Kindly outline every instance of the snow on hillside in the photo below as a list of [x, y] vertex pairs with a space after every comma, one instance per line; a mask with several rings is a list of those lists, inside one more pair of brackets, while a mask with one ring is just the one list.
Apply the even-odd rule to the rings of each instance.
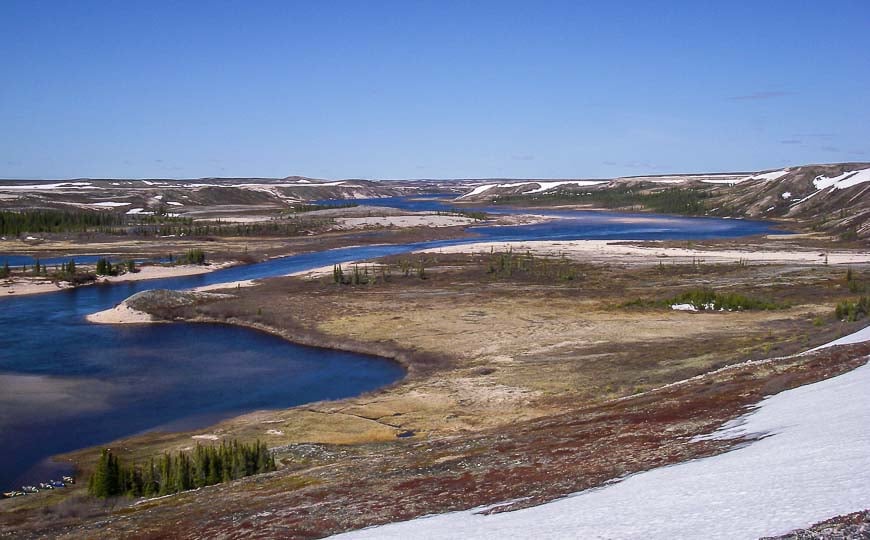
[[[721, 455], [647, 471], [601, 488], [589, 490], [537, 507], [486, 516], [476, 513], [482, 509], [444, 514], [348, 533], [339, 538], [453, 538], [474, 539], [497, 538], [714, 538], [733, 539], [777, 535], [839, 515], [870, 508], [870, 392], [870, 364], [836, 377], [787, 391], [765, 399], [751, 412], [710, 436], [717, 438], [730, 438], [746, 435], [768, 435], [762, 439]], [[828, 345], [870, 341], [870, 327]]]
[[535, 182], [519, 182], [500, 184], [486, 184], [475, 187], [473, 190], [459, 197], [461, 199], [481, 194], [495, 188], [513, 188], [536, 185], [540, 187], [523, 192], [523, 195], [544, 192], [564, 185], [589, 186], [607, 183], [605, 180], [569, 180], [567, 181]]
[[819, 190], [834, 186], [835, 189], [843, 189], [866, 182], [870, 182], [870, 168], [856, 171], [847, 171], [835, 177], [818, 176], [813, 181], [814, 186]]
[[469, 197], [483, 193], [493, 188], [504, 187], [508, 187], [520, 184], [485, 184], [476, 187], [470, 192], [458, 197], [458, 199]]
[[59, 183], [46, 183], [23, 185], [25, 184], [9, 184], [0, 186], [0, 190], [5, 191], [14, 190], [12, 191], [50, 190], [73, 189], [98, 189], [89, 182], [63, 182]]
[[774, 171], [753, 175], [745, 178], [740, 181], [758, 180], [769, 181], [776, 180], [789, 173], [789, 169], [784, 169], [780, 170]]
[[121, 202], [105, 201], [101, 201], [103, 202], [88, 203], [92, 206], [101, 207], [117, 207], [128, 206], [133, 203], [127, 202]]
[[534, 182], [541, 187], [523, 193], [525, 194], [539, 193], [565, 185], [573, 185], [582, 187], [596, 185], [606, 183], [606, 181], [556, 181], [552, 182]]

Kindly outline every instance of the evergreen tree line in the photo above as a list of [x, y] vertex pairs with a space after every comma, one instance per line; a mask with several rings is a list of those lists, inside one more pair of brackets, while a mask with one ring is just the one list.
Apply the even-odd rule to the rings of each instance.
[[78, 232], [96, 229], [110, 229], [124, 225], [126, 216], [110, 212], [64, 211], [55, 210], [29, 210], [20, 212], [10, 211], [0, 211], [0, 234], [7, 235], [18, 235], [26, 233], [65, 232]]
[[359, 203], [351, 202], [335, 202], [337, 203], [323, 204], [302, 204], [294, 205], [291, 210], [292, 213], [303, 213], [322, 210], [333, 209], [348, 208], [357, 207]]
[[237, 224], [228, 224], [217, 220], [211, 223], [195, 224], [177, 224], [169, 223], [156, 226], [141, 226], [130, 229], [131, 234], [139, 236], [191, 236], [195, 237], [214, 236], [220, 237], [235, 236], [299, 236], [307, 233], [313, 229], [321, 228], [334, 222], [330, 219], [318, 219], [320, 220], [280, 221], [268, 221], [255, 223]]
[[126, 465], [107, 448], [102, 451], [96, 467], [88, 481], [88, 494], [102, 498], [123, 495], [134, 497], [149, 497], [167, 495], [187, 490], [221, 483], [256, 474], [274, 471], [276, 467], [274, 457], [265, 445], [258, 440], [252, 444], [244, 444], [234, 440], [230, 443], [224, 442], [218, 446], [203, 446], [198, 444], [192, 452], [166, 453], [158, 459], [152, 459], [145, 465]]
[[272, 221], [242, 224], [230, 224], [219, 221], [197, 224], [190, 218], [161, 215], [128, 215], [120, 213], [103, 211], [29, 210], [27, 211], [0, 211], [0, 235], [18, 236], [30, 233], [73, 233], [94, 232], [113, 235], [156, 236], [298, 236], [334, 223], [332, 219]]
[[673, 214], [702, 214], [706, 209], [704, 201], [712, 195], [705, 190], [693, 188], [668, 188], [660, 191], [649, 193], [643, 193], [635, 188], [614, 188], [592, 190], [579, 192], [575, 191], [562, 191], [538, 195], [513, 195], [500, 197], [492, 201], [496, 204], [527, 204], [535, 201], [553, 204], [592, 203], [607, 208], [622, 208], [634, 206], [642, 206], [655, 212]]
[[122, 272], [122, 270], [128, 272], [136, 272], [135, 260], [130, 259], [118, 264], [113, 264], [108, 258], [101, 258], [97, 261], [95, 270], [97, 275], [101, 275], [116, 276]]
[[0, 234], [17, 236], [27, 233], [99, 232], [109, 234], [125, 234], [129, 232], [142, 235], [155, 233], [155, 228], [165, 224], [178, 224], [189, 227], [193, 224], [193, 219], [158, 215], [131, 215], [115, 212], [79, 210], [26, 210], [24, 211], [0, 211]]

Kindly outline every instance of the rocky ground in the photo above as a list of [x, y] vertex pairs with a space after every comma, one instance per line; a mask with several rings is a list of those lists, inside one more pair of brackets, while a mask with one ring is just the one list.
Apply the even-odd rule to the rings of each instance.
[[805, 529], [796, 530], [775, 539], [779, 540], [854, 540], [870, 538], [870, 510], [863, 511], [836, 517]]

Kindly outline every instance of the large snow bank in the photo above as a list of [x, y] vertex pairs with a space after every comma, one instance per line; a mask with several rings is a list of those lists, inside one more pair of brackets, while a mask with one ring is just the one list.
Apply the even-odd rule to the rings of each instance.
[[786, 169], [774, 171], [764, 173], [756, 174], [745, 178], [741, 181], [755, 180], [759, 180], [770, 181], [778, 179], [787, 174], [790, 170]]
[[92, 186], [90, 182], [62, 182], [60, 183], [50, 183], [30, 184], [26, 185], [22, 184], [13, 184], [0, 186], [0, 191], [17, 190], [51, 190], [74, 189], [97, 189], [96, 187]]
[[[706, 538], [739, 539], [781, 534], [839, 515], [870, 508], [870, 392], [870, 364], [837, 377], [787, 391], [765, 399], [751, 412], [711, 436], [717, 438], [731, 438], [744, 435], [768, 435], [762, 439], [721, 455], [644, 472], [604, 487], [583, 492], [533, 508], [486, 516], [469, 511], [438, 515], [349, 533], [340, 538], [454, 538], [473, 539], [504, 538], [662, 538]], [[828, 345], [870, 341], [870, 327]]]
[[574, 185], [584, 187], [605, 183], [608, 181], [555, 181], [553, 182], [534, 182], [541, 187], [525, 192], [523, 194], [539, 193], [565, 185]]
[[475, 187], [473, 190], [459, 197], [461, 199], [481, 194], [494, 188], [513, 188], [536, 185], [539, 187], [523, 192], [523, 194], [539, 193], [565, 185], [589, 186], [605, 183], [608, 181], [582, 180], [571, 180], [567, 181], [537, 182], [517, 182], [501, 184], [486, 184]]
[[856, 171], [848, 171], [835, 177], [818, 176], [813, 181], [814, 186], [819, 190], [834, 186], [835, 189], [844, 189], [865, 182], [870, 182], [870, 168]]
[[497, 187], [502, 187], [497, 184], [485, 184], [476, 187], [470, 192], [458, 197], [460, 199], [480, 194], [492, 188]]
[[92, 206], [103, 207], [117, 207], [128, 206], [132, 203], [126, 202], [102, 201], [104, 202], [88, 203]]

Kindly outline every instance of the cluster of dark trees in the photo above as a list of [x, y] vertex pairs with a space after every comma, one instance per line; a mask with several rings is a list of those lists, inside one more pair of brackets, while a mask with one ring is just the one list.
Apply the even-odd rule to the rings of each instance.
[[252, 444], [240, 443], [234, 440], [230, 443], [224, 442], [218, 446], [197, 446], [192, 452], [166, 453], [157, 460], [152, 459], [145, 465], [126, 465], [108, 449], [103, 450], [88, 484], [88, 494], [103, 498], [122, 495], [137, 497], [150, 497], [170, 494], [229, 481], [251, 475], [274, 471], [276, 467], [274, 457], [265, 445], [258, 440]]
[[359, 265], [353, 265], [349, 273], [346, 273], [341, 265], [334, 265], [333, 272], [333, 282], [340, 285], [356, 285], [373, 284], [379, 281], [384, 282], [389, 281], [392, 275], [389, 265], [378, 265], [371, 268], [367, 265], [360, 269]]
[[690, 290], [670, 298], [662, 300], [653, 300], [637, 299], [624, 303], [621, 307], [648, 307], [665, 308], [675, 305], [688, 304], [700, 311], [708, 310], [713, 311], [773, 310], [787, 308], [787, 305], [760, 298], [752, 297], [737, 293], [727, 292], [718, 292], [709, 288], [699, 288]]
[[851, 293], [863, 293], [868, 291], [868, 286], [866, 282], [858, 279], [855, 274], [851, 268], [847, 269], [846, 279], [848, 288]]
[[108, 258], [101, 258], [97, 261], [95, 270], [97, 275], [104, 275], [115, 276], [121, 273], [123, 270], [127, 272], [136, 272], [135, 260], [130, 259], [118, 264], [113, 264]]
[[198, 248], [189, 249], [185, 254], [175, 260], [178, 264], [191, 264], [204, 265], [206, 262], [206, 253], [202, 249]]
[[193, 219], [170, 216], [158, 211], [155, 215], [128, 215], [123, 213], [91, 210], [25, 210], [23, 211], [0, 211], [0, 234], [16, 236], [28, 233], [71, 233], [94, 232], [116, 235], [154, 235], [164, 228], [187, 230], [193, 228]]
[[[18, 236], [28, 233], [100, 233], [114, 235], [155, 236], [191, 236], [196, 237], [219, 236], [299, 236], [332, 223], [331, 219], [303, 219], [283, 221], [279, 220], [242, 224], [230, 224], [219, 221], [197, 224], [190, 218], [170, 216], [158, 211], [155, 215], [127, 215], [122, 213], [102, 211], [35, 210], [31, 211], [0, 211], [0, 235]], [[302, 212], [335, 207], [319, 205], [303, 205], [294, 211]], [[350, 203], [336, 207], [353, 206], [357, 203]]]
[[486, 273], [496, 277], [505, 278], [512, 277], [516, 274], [524, 277], [548, 281], [571, 281], [578, 277], [578, 272], [576, 266], [564, 256], [560, 258], [542, 257], [536, 257], [529, 252], [517, 254], [511, 249], [506, 252], [495, 252], [491, 249], [486, 267]]
[[584, 191], [563, 191], [537, 195], [516, 195], [499, 197], [492, 202], [496, 204], [512, 204], [536, 202], [544, 202], [552, 204], [591, 203], [607, 208], [623, 208], [635, 206], [640, 206], [659, 213], [678, 214], [703, 214], [706, 209], [705, 200], [712, 196], [707, 190], [692, 188], [669, 188], [654, 192], [644, 193], [641, 189], [624, 187], [624, 188], [601, 189]]
[[163, 236], [223, 237], [234, 236], [299, 236], [332, 223], [332, 219], [324, 219], [312, 220], [299, 218], [301, 220], [281, 221], [276, 220], [252, 223], [238, 224], [230, 224], [224, 223], [219, 220], [211, 223], [195, 224], [187, 224], [167, 223], [157, 226], [141, 226], [132, 228], [130, 233], [140, 236], [158, 235]]
[[7, 235], [19, 235], [25, 233], [65, 232], [79, 232], [92, 230], [111, 231], [125, 224], [125, 215], [108, 212], [67, 211], [51, 210], [29, 210], [20, 212], [8, 211], [0, 211], [0, 234]]
[[323, 204], [299, 204], [293, 206], [291, 212], [296, 213], [302, 213], [322, 210], [333, 209], [348, 208], [357, 207], [359, 203], [351, 202], [343, 202], [337, 203]]
[[462, 217], [466, 217], [477, 220], [484, 220], [488, 217], [486, 213], [487, 212], [452, 208], [451, 208], [446, 211], [440, 211], [436, 212], [436, 215], [454, 215]]
[[854, 301], [847, 300], [839, 303], [835, 309], [835, 315], [838, 320], [853, 322], [870, 315], [870, 297], [862, 296], [858, 300]]
[[[340, 264], [333, 267], [333, 282], [339, 285], [359, 285], [372, 284], [380, 282], [386, 282], [392, 280], [392, 266], [388, 264], [370, 266], [366, 265], [361, 268], [359, 265], [353, 265], [348, 273], [344, 269]], [[426, 270], [426, 260], [421, 257], [416, 263], [407, 259], [402, 259], [398, 265], [401, 272], [404, 277], [408, 277], [414, 274], [417, 278], [424, 280], [428, 278]]]

